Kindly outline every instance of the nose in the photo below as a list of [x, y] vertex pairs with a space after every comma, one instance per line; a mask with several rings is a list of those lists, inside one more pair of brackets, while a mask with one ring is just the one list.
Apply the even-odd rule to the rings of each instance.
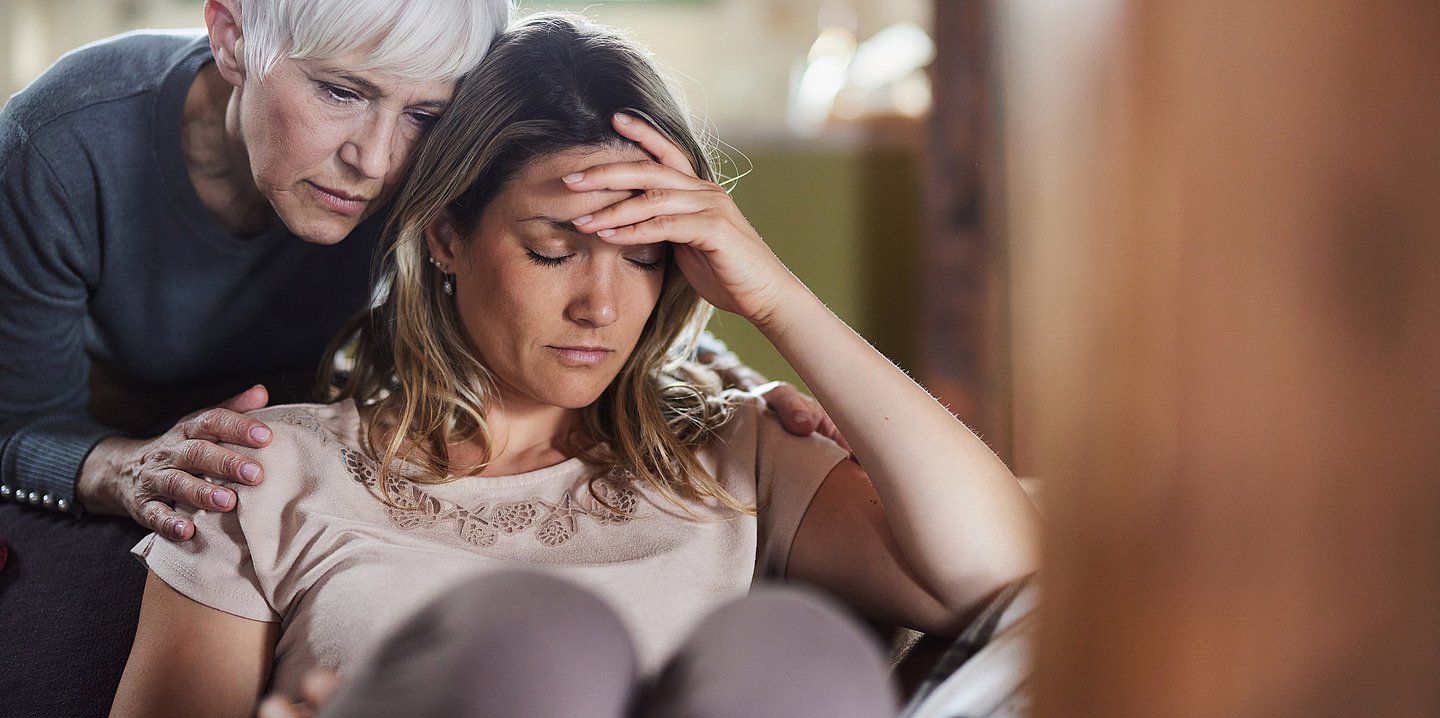
[[369, 115], [366, 121], [358, 123], [348, 140], [341, 148], [340, 159], [368, 179], [383, 180], [393, 168], [403, 162], [405, 153], [404, 138], [400, 126], [400, 119], [395, 113], [380, 111]]
[[590, 272], [587, 277], [575, 285], [575, 292], [567, 308], [567, 316], [570, 320], [597, 328], [611, 325], [618, 319], [617, 298], [614, 278], [609, 271]]

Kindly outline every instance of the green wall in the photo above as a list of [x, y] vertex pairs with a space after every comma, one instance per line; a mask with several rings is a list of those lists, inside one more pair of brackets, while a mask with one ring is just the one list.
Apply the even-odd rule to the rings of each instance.
[[[907, 149], [807, 148], [753, 149], [742, 147], [754, 169], [737, 183], [733, 193], [738, 204], [776, 253], [833, 311], [904, 368], [910, 368], [917, 351], [917, 264], [921, 198], [918, 181], [918, 161]], [[795, 373], [750, 324], [734, 315], [718, 312], [709, 327], [749, 365], [769, 377], [802, 385]]]

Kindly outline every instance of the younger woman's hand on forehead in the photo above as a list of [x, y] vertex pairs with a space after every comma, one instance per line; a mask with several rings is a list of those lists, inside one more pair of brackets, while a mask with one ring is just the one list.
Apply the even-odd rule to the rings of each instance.
[[649, 123], [625, 113], [616, 113], [612, 118], [612, 125], [619, 134], [634, 142], [661, 164], [694, 177], [698, 175], [683, 151]]
[[671, 242], [678, 267], [703, 298], [719, 308], [741, 315], [763, 329], [794, 292], [808, 292], [782, 264], [742, 214], [726, 190], [714, 182], [698, 178], [690, 170], [688, 161], [663, 160], [652, 151], [653, 160], [629, 161], [598, 165], [562, 178], [571, 191], [626, 191], [635, 195], [573, 221], [578, 230], [614, 245], [624, 246]]

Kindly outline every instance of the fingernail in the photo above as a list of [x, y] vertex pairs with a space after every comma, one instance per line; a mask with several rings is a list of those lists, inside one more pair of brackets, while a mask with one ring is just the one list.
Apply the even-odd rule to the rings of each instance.
[[257, 464], [248, 462], [241, 465], [239, 472], [243, 480], [249, 483], [254, 483], [260, 480], [261, 467]]
[[186, 526], [186, 522], [183, 520], [177, 520], [172, 525], [172, 529], [171, 529], [173, 537], [180, 538], [183, 536]]
[[631, 123], [631, 118], [627, 114], [621, 113], [616, 113], [615, 118], [617, 122], [623, 125], [627, 125]]
[[267, 427], [258, 426], [250, 428], [249, 435], [252, 441], [261, 442], [267, 442], [270, 438], [271, 434]]
[[562, 181], [568, 184], [572, 184], [581, 180], [585, 177], [583, 172], [575, 172], [562, 177]]
[[230, 508], [234, 502], [234, 497], [229, 491], [221, 490], [215, 490], [212, 494], [212, 499], [215, 504], [222, 508]]
[[596, 233], [599, 237], [606, 238], [613, 236], [617, 232], [613, 229], [604, 229], [606, 230], [601, 230]]
[[593, 219], [593, 215], [588, 214], [574, 220], [573, 223], [575, 225], [581, 225], [589, 223]]
[[809, 415], [803, 412], [795, 412], [790, 415], [793, 423], [805, 423], [809, 421]]

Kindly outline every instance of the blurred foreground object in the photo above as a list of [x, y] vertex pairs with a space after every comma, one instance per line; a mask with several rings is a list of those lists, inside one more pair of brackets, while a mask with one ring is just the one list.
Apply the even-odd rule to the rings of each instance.
[[1014, 0], [997, 5], [1003, 17], [1009, 213], [1015, 326], [1017, 444], [1046, 482], [1049, 535], [1036, 716], [1440, 716], [1440, 342], [1440, 5], [1431, 0], [1142, 3], [1137, 0]]

